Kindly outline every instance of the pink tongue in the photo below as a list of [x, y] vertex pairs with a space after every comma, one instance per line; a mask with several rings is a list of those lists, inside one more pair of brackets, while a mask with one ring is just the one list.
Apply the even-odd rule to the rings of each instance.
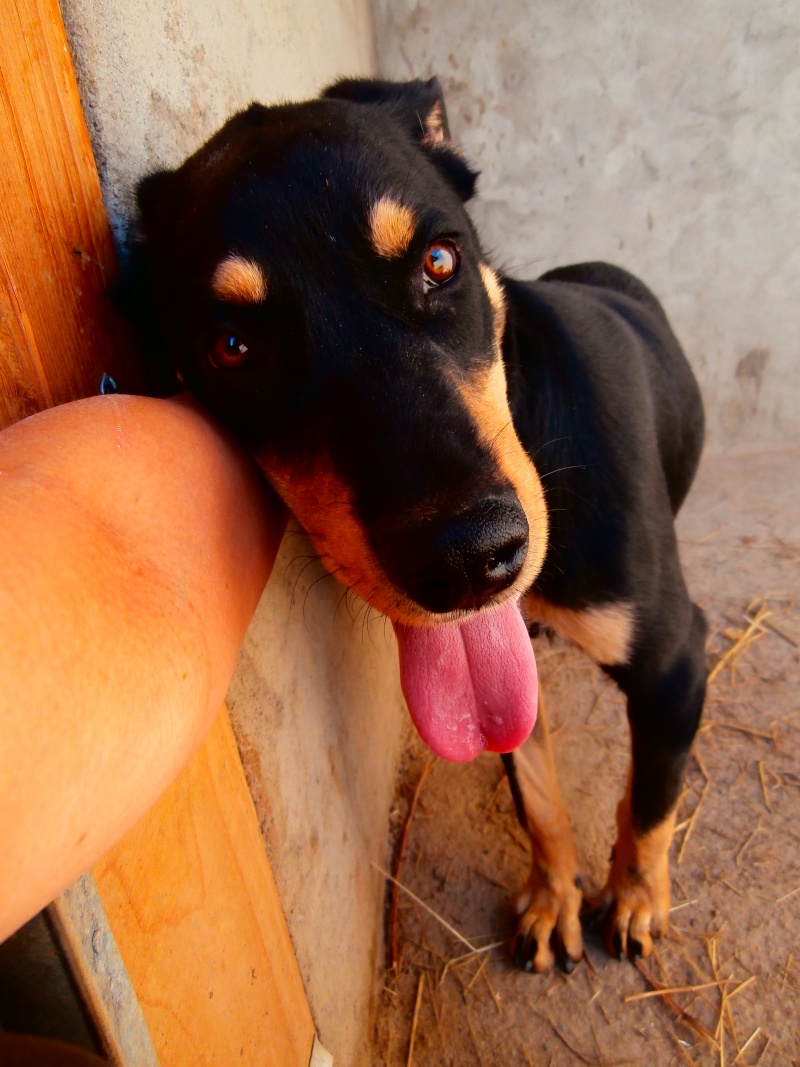
[[470, 616], [465, 623], [429, 627], [395, 626], [399, 644], [401, 683], [412, 718], [422, 738], [436, 754], [458, 763], [473, 759], [483, 750], [509, 752], [524, 742], [534, 727], [537, 711], [537, 671], [530, 640], [517, 603], [510, 601], [496, 611]]

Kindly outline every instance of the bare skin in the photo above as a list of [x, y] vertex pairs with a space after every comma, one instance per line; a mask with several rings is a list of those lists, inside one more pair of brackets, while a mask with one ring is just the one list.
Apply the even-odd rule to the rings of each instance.
[[68, 404], [26, 419], [0, 434], [0, 864], [0, 940], [9, 935], [95, 861], [145, 813], [198, 749], [223, 701], [239, 645], [266, 582], [284, 526], [284, 512], [249, 459], [190, 401], [109, 396]]

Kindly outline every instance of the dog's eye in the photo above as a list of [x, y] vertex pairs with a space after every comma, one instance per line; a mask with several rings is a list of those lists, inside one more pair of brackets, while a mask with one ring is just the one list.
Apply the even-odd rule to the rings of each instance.
[[235, 335], [226, 333], [219, 336], [215, 342], [209, 354], [210, 361], [217, 369], [229, 369], [241, 367], [249, 357], [249, 347]]
[[423, 269], [424, 283], [426, 289], [432, 288], [450, 280], [454, 275], [458, 267], [459, 259], [458, 251], [455, 245], [450, 241], [442, 240], [434, 243], [428, 247], [425, 256]]

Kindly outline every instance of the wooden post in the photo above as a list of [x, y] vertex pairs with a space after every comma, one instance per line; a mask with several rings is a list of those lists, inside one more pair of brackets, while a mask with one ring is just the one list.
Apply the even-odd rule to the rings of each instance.
[[113, 312], [105, 293], [114, 273], [114, 253], [97, 174], [57, 0], [0, 0], [0, 173], [3, 179], [0, 200], [0, 428], [48, 406], [97, 393], [101, 373], [109, 371], [128, 392], [139, 382], [126, 331]]
[[[229, 721], [223, 711], [198, 755], [144, 820], [77, 885], [51, 907], [62, 939], [113, 1062], [125, 1067], [138, 1067], [151, 1062], [177, 1067], [210, 1064], [270, 1064], [295, 1067], [324, 1062], [325, 1053], [316, 1046], [313, 1024]], [[101, 374], [109, 371], [128, 392], [138, 380], [134, 356], [104, 294], [114, 266], [113, 248], [57, 0], [0, 0], [0, 387], [0, 428], [50, 405], [97, 393]]]

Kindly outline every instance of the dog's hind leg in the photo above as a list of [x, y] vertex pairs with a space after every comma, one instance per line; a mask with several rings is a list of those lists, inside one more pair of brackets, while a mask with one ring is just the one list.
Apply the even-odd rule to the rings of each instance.
[[684, 640], [661, 671], [653, 673], [644, 662], [614, 673], [628, 700], [628, 715], [631, 732], [631, 765], [627, 789], [617, 809], [617, 837], [606, 887], [593, 904], [595, 915], [606, 919], [606, 944], [611, 955], [648, 956], [652, 950], [652, 941], [667, 930], [670, 902], [669, 850], [674, 830], [676, 809], [685, 762], [699, 722], [705, 695], [704, 645], [706, 626], [701, 610], [687, 601], [690, 620]]
[[514, 752], [503, 756], [519, 818], [530, 838], [532, 850], [532, 866], [527, 884], [518, 901], [519, 922], [514, 945], [514, 962], [520, 967], [538, 972], [550, 971], [556, 958], [565, 970], [570, 971], [583, 954], [580, 915], [582, 896], [578, 883], [577, 857], [568, 815], [562, 800], [557, 780], [550, 736], [540, 691], [539, 711], [536, 725], [529, 740]]

